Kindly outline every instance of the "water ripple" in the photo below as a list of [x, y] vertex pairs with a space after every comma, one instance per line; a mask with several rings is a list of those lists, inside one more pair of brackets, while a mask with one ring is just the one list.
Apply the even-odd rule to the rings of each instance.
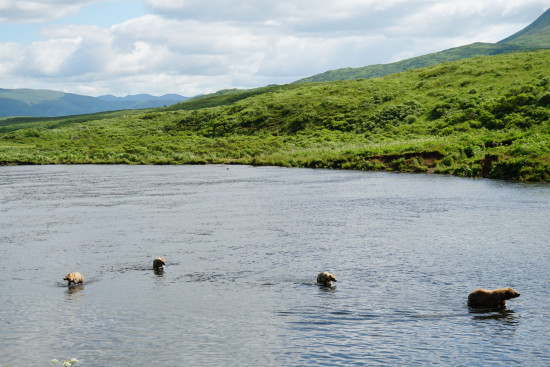
[[[0, 168], [0, 295], [0, 363], [15, 366], [43, 365], [53, 358], [78, 358], [80, 366], [186, 365], [331, 366], [427, 366], [549, 366], [550, 361], [548, 293], [550, 187], [437, 176], [294, 169], [211, 166], [43, 166]], [[522, 293], [503, 310], [474, 312], [466, 306], [467, 294], [476, 287], [496, 288], [510, 285]], [[334, 271], [339, 281], [329, 288], [315, 284], [318, 271]], [[62, 279], [67, 272], [80, 271], [86, 278], [84, 285], [69, 288]], [[163, 273], [152, 271], [152, 258], [166, 257], [168, 265]]]

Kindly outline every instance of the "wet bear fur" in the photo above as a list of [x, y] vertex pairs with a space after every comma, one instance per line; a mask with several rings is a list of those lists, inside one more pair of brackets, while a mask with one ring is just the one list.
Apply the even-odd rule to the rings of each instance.
[[478, 289], [470, 293], [468, 297], [468, 306], [472, 308], [500, 308], [505, 307], [506, 303], [505, 301], [511, 299], [515, 298], [521, 295], [513, 289], [509, 287], [505, 288], [497, 289], [494, 290]]
[[318, 274], [317, 279], [317, 283], [320, 283], [326, 286], [330, 286], [331, 284], [331, 282], [335, 282], [337, 281], [334, 274], [332, 274], [328, 272], [322, 272]]
[[153, 269], [156, 270], [163, 270], [165, 266], [165, 259], [160, 257], [159, 257], [155, 259], [154, 258], [153, 265]]
[[81, 273], [77, 272], [72, 272], [74, 273], [68, 273], [63, 279], [68, 281], [68, 286], [72, 285], [70, 284], [72, 283], [77, 284], [81, 284], [84, 282], [84, 278]]

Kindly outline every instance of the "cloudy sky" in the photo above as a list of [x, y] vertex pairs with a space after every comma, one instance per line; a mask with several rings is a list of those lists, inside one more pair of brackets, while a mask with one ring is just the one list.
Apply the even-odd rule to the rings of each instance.
[[124, 95], [142, 93], [155, 94], [176, 93], [188, 96], [230, 88], [249, 88], [273, 84], [283, 84], [329, 70], [392, 62], [475, 42], [496, 42], [522, 29], [550, 7], [550, 0], [194, 0], [0, 0], [0, 88], [25, 88], [48, 89], [95, 96], [105, 94]]

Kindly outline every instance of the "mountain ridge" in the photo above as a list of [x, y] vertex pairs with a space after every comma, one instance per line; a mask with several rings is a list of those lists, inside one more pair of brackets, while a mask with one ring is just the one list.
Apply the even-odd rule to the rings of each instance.
[[152, 110], [106, 112], [98, 114], [55, 118], [0, 118], [0, 164], [232, 164], [277, 165], [298, 167], [443, 173], [469, 177], [481, 177], [540, 182], [550, 181], [550, 73], [548, 66], [550, 50], [537, 50], [482, 57], [452, 62], [373, 79], [275, 86], [256, 91], [248, 91], [246, 97], [235, 101], [237, 91], [190, 101], [193, 106], [176, 105]]
[[162, 101], [169, 100], [180, 101], [183, 99], [187, 99], [190, 97], [186, 97], [176, 94], [165, 94], [161, 96], [155, 96], [148, 94], [141, 94], [127, 95], [123, 97], [115, 96], [111, 94], [107, 95], [103, 95], [96, 97], [103, 100], [108, 101], [132, 101], [136, 102], [155, 101]]
[[0, 117], [20, 116], [37, 117], [54, 117], [130, 109], [141, 109], [148, 108], [163, 107], [180, 102], [189, 98], [175, 94], [168, 94], [158, 97], [147, 94], [132, 95], [124, 97], [108, 96], [95, 97], [44, 89], [30, 89], [26, 88], [14, 89], [4, 89], [0, 88]]
[[[531, 43], [531, 46], [535, 46], [533, 45], [534, 40], [531, 36], [535, 35], [539, 36], [541, 35], [545, 35], [550, 38], [550, 8], [547, 10], [533, 22], [518, 32], [498, 42], [499, 44], [504, 43]], [[537, 39], [538, 37], [534, 38]]]
[[[140, 109], [162, 107], [177, 105], [180, 109], [184, 103], [190, 110], [223, 104], [230, 104], [257, 94], [267, 93], [277, 86], [271, 85], [247, 90], [223, 90], [213, 93], [190, 98], [174, 94], [167, 94], [157, 97], [146, 94], [139, 94], [120, 97], [109, 95], [93, 97], [48, 90], [20, 89], [0, 89], [0, 117], [22, 116], [35, 117], [54, 117], [131, 109]], [[329, 71], [304, 78], [287, 85], [287, 89], [296, 84], [314, 82], [352, 80], [364, 78], [369, 79], [434, 65], [476, 57], [540, 49], [550, 49], [550, 9], [548, 9], [532, 23], [518, 32], [496, 43], [486, 43], [478, 42], [387, 64], [378, 64], [357, 68], [343, 68]]]
[[478, 42], [441, 51], [415, 57], [388, 64], [377, 64], [356, 68], [343, 68], [332, 70], [297, 80], [293, 83], [301, 83], [344, 80], [351, 80], [363, 78], [374, 78], [418, 68], [430, 66], [443, 62], [457, 61], [479, 56], [488, 56], [511, 52], [550, 48], [550, 9], [548, 9], [532, 23], [518, 32], [496, 43], [484, 43]]

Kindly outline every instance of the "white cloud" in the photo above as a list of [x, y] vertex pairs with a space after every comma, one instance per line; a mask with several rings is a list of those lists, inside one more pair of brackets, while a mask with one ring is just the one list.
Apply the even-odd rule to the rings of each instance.
[[231, 0], [211, 0], [207, 2], [199, 0], [146, 0], [151, 11], [164, 17], [182, 20], [191, 19], [206, 23], [219, 22], [237, 23], [242, 27], [249, 27], [254, 25], [274, 26], [288, 32], [301, 32], [330, 33], [336, 31], [348, 31], [352, 28], [371, 29], [378, 25], [400, 17], [411, 9], [411, 5], [420, 1], [402, 0], [387, 0], [383, 2], [376, 0], [308, 0], [292, 1], [288, 0], [274, 1], [256, 0], [240, 1], [236, 2]]
[[8, 43], [0, 44], [0, 75], [5, 77], [13, 72], [17, 65], [21, 64], [21, 56], [23, 48], [20, 44], [10, 42]]
[[[47, 40], [35, 42], [28, 46], [13, 44], [0, 44], [0, 69], [5, 84], [8, 79], [32, 75], [34, 84], [39, 80], [50, 82], [55, 79], [68, 84], [75, 83], [78, 79], [90, 89], [90, 85], [97, 85], [97, 94], [104, 90], [105, 83], [111, 83], [112, 93], [125, 94], [144, 92], [153, 93], [154, 88], [163, 95], [169, 91], [192, 95], [225, 88], [236, 79], [242, 80], [257, 68], [263, 56], [262, 50], [266, 44], [259, 36], [230, 25], [207, 25], [191, 21], [174, 21], [151, 15], [134, 19], [107, 29], [91, 26], [50, 26], [42, 30], [41, 35]], [[51, 88], [57, 88], [60, 83], [56, 82]], [[155, 80], [162, 81], [164, 84], [155, 84]], [[253, 79], [246, 85], [238, 85], [249, 87]], [[144, 88], [137, 91], [136, 87]]]
[[470, 38], [477, 35], [477, 41], [494, 42], [500, 40], [500, 34], [488, 30], [498, 27], [503, 30], [510, 29], [506, 26], [511, 23], [515, 25], [528, 23], [533, 20], [525, 15], [530, 14], [541, 14], [550, 5], [550, 1], [530, 0], [509, 0], [505, 1], [499, 0], [468, 1], [462, 0], [448, 0], [444, 1], [430, 1], [421, 11], [408, 14], [389, 28], [389, 35], [428, 36], [440, 35], [444, 37], [455, 37]]
[[[236, 87], [248, 88], [275, 83], [288, 83], [303, 77], [333, 69], [391, 62], [478, 41], [495, 42], [521, 29], [550, 6], [550, 0], [444, 0], [392, 0], [381, 2], [377, 0], [312, 0], [267, 2], [262, 0], [233, 1], [225, 0], [145, 0], [152, 14], [131, 19], [107, 28], [89, 25], [44, 24], [40, 30], [41, 39], [27, 45], [0, 42], [0, 78], [4, 88], [18, 86], [37, 87], [92, 94], [177, 93], [191, 95]], [[41, 8], [45, 18], [52, 19], [55, 6], [60, 6], [60, 13], [77, 11], [94, 0], [76, 0], [24, 1], [18, 7], [22, 21], [29, 21]], [[0, 0], [0, 9], [16, 9], [15, 1]]]
[[37, 76], [43, 75], [48, 76], [55, 76], [66, 75], [64, 72], [63, 67], [68, 59], [75, 51], [79, 46], [81, 40], [77, 38], [75, 39], [62, 39], [50, 40], [43, 42], [34, 43], [27, 49], [24, 69], [34, 72]]
[[0, 23], [36, 23], [58, 19], [75, 14], [83, 7], [90, 4], [102, 0], [0, 0]]
[[382, 11], [390, 9], [404, 3], [411, 2], [410, 0], [387, 0], [383, 2], [376, 0], [342, 0], [338, 1], [328, 0], [301, 0], [297, 1], [285, 0], [276, 1], [252, 0], [236, 2], [232, 0], [211, 0], [207, 2], [199, 0], [145, 0], [153, 12], [171, 17], [200, 19], [208, 21], [224, 21], [259, 22], [276, 19], [294, 21], [298, 20], [317, 19], [324, 21], [328, 19], [353, 17], [358, 13], [363, 13], [371, 11]]

